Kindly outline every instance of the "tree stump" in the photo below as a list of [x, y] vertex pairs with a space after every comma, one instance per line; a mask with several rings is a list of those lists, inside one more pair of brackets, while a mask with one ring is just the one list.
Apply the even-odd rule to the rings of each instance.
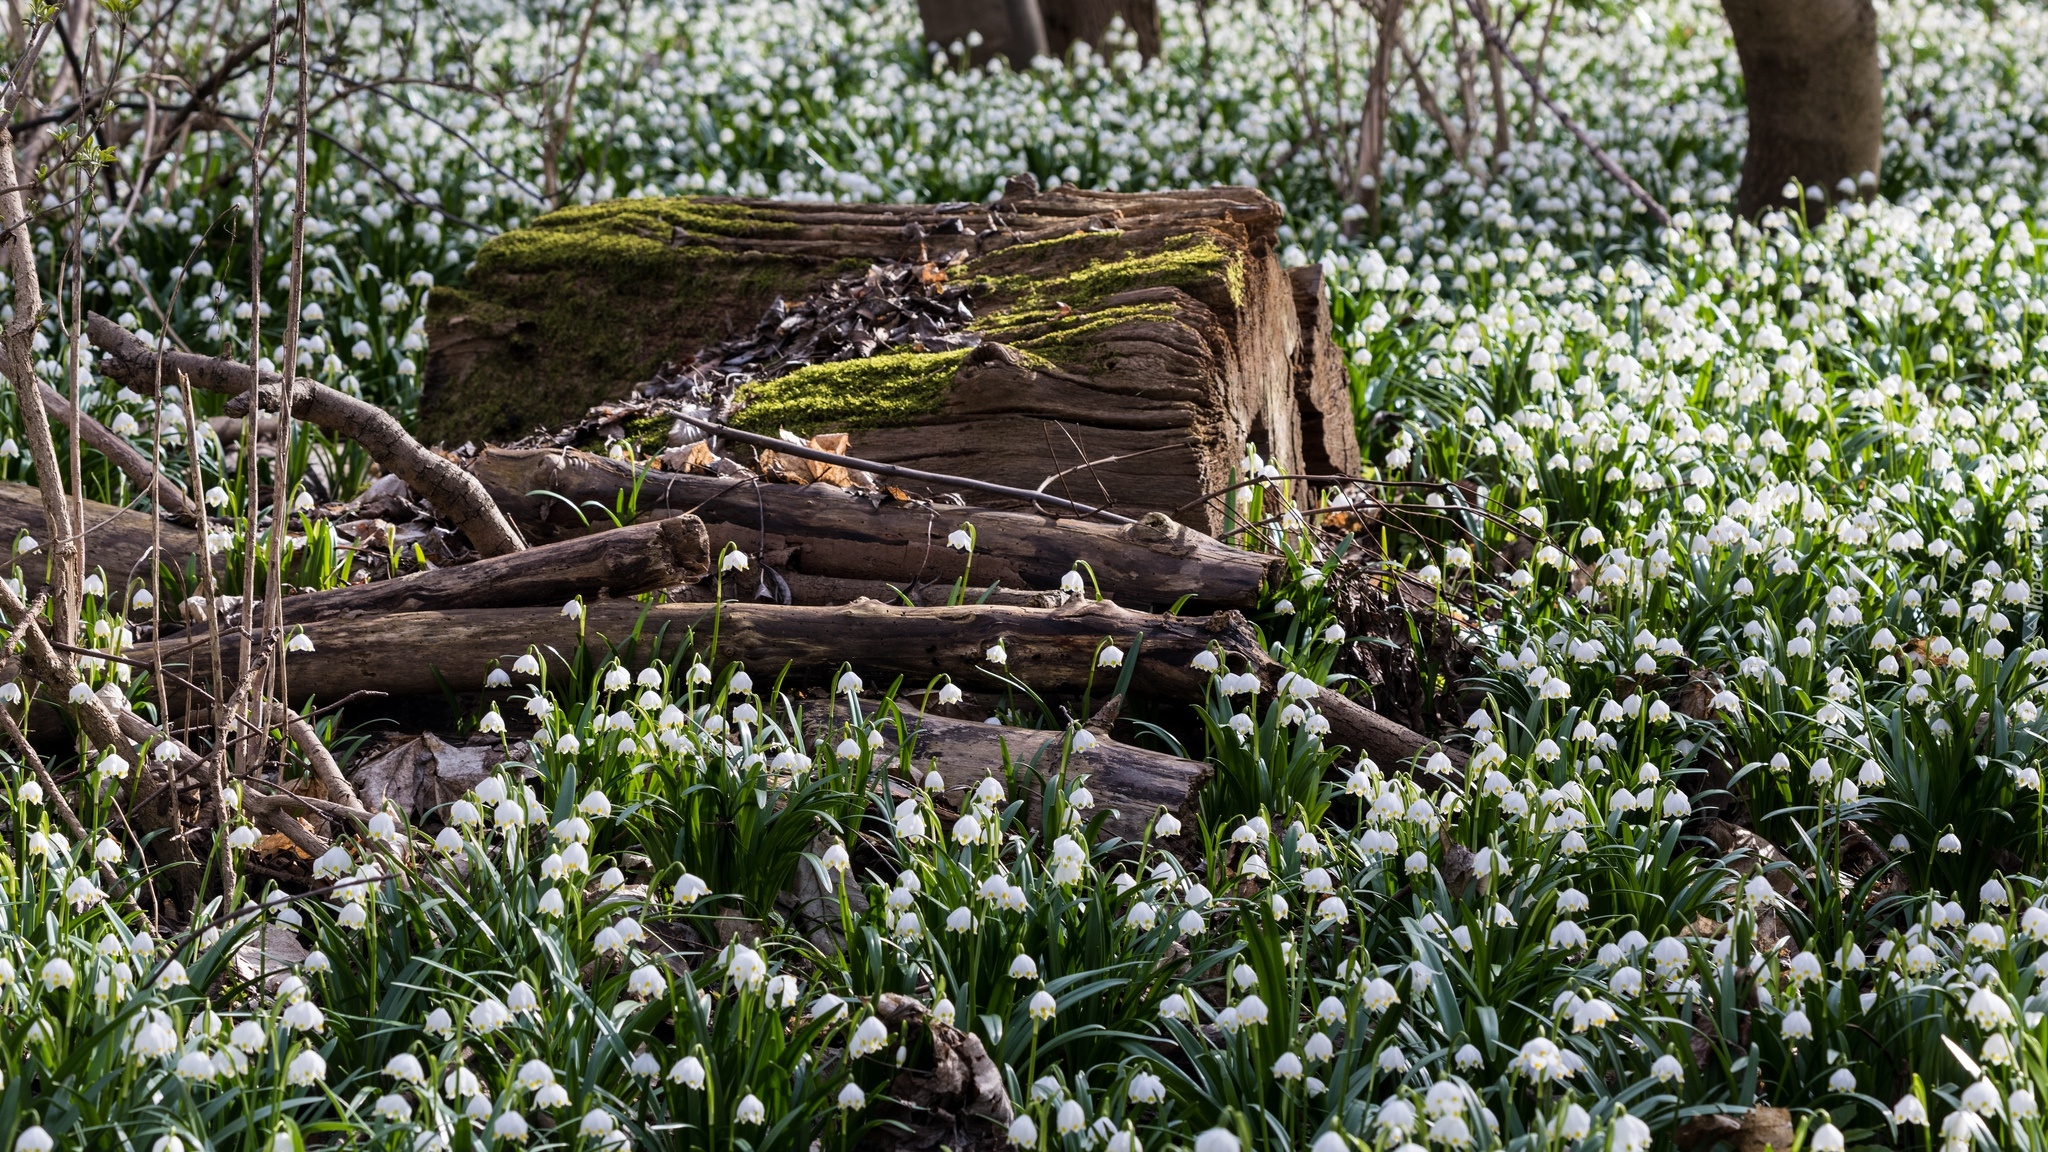
[[[1130, 516], [1158, 510], [1213, 535], [1225, 528], [1223, 501], [1203, 498], [1233, 481], [1249, 442], [1283, 472], [1358, 459], [1342, 366], [1297, 313], [1297, 286], [1275, 256], [1278, 206], [1251, 189], [1117, 195], [1064, 188], [1042, 193], [1022, 178], [991, 205], [889, 206], [708, 199], [633, 200], [561, 210], [483, 246], [465, 289], [437, 288], [431, 298], [422, 434], [445, 443], [503, 440], [572, 422], [595, 404], [624, 397], [661, 368], [753, 326], [777, 299], [796, 301], [876, 262], [934, 261], [953, 285], [966, 285], [976, 347], [936, 353], [890, 349], [868, 358], [819, 363], [742, 386], [732, 423], [761, 432], [851, 432], [855, 455], [1109, 504]], [[670, 431], [667, 420], [624, 432], [657, 452]], [[1313, 457], [1303, 450], [1304, 401], [1321, 445]]]

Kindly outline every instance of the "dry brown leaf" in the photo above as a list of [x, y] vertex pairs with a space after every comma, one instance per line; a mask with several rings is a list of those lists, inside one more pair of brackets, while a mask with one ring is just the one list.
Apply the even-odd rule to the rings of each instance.
[[701, 439], [692, 442], [687, 446], [683, 459], [683, 470], [708, 473], [712, 471], [718, 459], [709, 447], [707, 442]]
[[[311, 860], [310, 854], [301, 849], [288, 837], [281, 833], [270, 833], [261, 837], [254, 848], [258, 855], [270, 855], [287, 853], [302, 861]], [[301, 818], [300, 824], [306, 827], [309, 833], [314, 830]]]

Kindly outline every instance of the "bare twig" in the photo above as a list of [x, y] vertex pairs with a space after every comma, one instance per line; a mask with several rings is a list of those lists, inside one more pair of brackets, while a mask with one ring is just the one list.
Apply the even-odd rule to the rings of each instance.
[[77, 438], [106, 457], [145, 495], [153, 501], [157, 508], [177, 520], [190, 522], [194, 515], [192, 506], [181, 491], [165, 480], [150, 461], [123, 438], [89, 415], [79, 416], [67, 398], [46, 384], [38, 383], [47, 410], [60, 422], [72, 428]]
[[1612, 178], [1623, 185], [1661, 227], [1670, 227], [1671, 218], [1667, 210], [1592, 139], [1588, 132], [1550, 97], [1539, 77], [1513, 53], [1499, 32], [1487, 19], [1481, 7], [1481, 0], [1466, 0], [1488, 43], [1496, 47], [1528, 84], [1535, 99], [1546, 107], [1586, 150], [1598, 166]]

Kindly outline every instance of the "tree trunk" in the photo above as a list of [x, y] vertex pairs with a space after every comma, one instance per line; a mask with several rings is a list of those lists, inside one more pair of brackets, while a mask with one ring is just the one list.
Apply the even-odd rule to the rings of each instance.
[[[1877, 46], [1877, 22], [1872, 0], [1722, 0], [1742, 66], [1750, 128], [1737, 199], [1738, 211], [1750, 218], [1769, 208], [1804, 208], [1809, 219], [1819, 219], [1830, 201], [1844, 198], [1838, 183], [1849, 180], [1856, 196], [1873, 193], [1880, 162], [1883, 119], [1882, 77]], [[1824, 192], [1820, 200], [1787, 200], [1783, 190], [1788, 181]]]
[[971, 32], [979, 32], [983, 40], [970, 48], [969, 59], [978, 66], [1000, 55], [1017, 69], [1027, 67], [1033, 53], [1063, 57], [1076, 42], [1085, 42], [1101, 51], [1103, 35], [1118, 16], [1136, 34], [1138, 50], [1148, 59], [1158, 55], [1160, 40], [1157, 0], [918, 0], [925, 42], [948, 50], [954, 41], [964, 41]]

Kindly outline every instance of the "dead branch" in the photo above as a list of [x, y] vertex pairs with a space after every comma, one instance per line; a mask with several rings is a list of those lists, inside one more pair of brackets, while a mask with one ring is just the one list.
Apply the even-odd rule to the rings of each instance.
[[341, 772], [331, 752], [320, 738], [311, 723], [292, 710], [285, 709], [286, 732], [303, 755], [330, 800], [344, 807], [368, 815], [362, 802]]
[[[118, 582], [128, 581], [151, 557], [156, 543], [152, 533], [161, 525], [162, 560], [178, 568], [201, 551], [200, 534], [192, 529], [164, 523], [152, 515], [87, 500], [83, 537], [91, 541], [96, 561]], [[7, 564], [21, 563], [26, 584], [33, 589], [45, 588], [44, 565], [34, 560], [52, 538], [46, 511], [33, 487], [11, 482], [0, 482], [0, 547], [10, 546], [19, 535], [26, 534], [37, 539], [38, 549], [10, 557]]]
[[535, 548], [466, 565], [437, 569], [364, 585], [288, 596], [282, 602], [284, 622], [299, 624], [334, 618], [465, 608], [559, 605], [579, 597], [622, 597], [694, 583], [708, 572], [711, 551], [703, 522], [692, 515], [675, 517]]
[[1499, 32], [1485, 16], [1479, 0], [1466, 1], [1488, 44], [1496, 48], [1524, 79], [1536, 100], [1549, 110], [1586, 150], [1596, 164], [1612, 178], [1623, 185], [1661, 227], [1671, 226], [1671, 217], [1664, 207], [1593, 140], [1588, 132], [1550, 97], [1539, 77], [1515, 55]]
[[[404, 480], [410, 488], [451, 520], [485, 557], [523, 550], [525, 542], [476, 481], [458, 465], [420, 445], [392, 416], [374, 405], [317, 382], [299, 380], [292, 386], [291, 407], [296, 414], [333, 434], [346, 437], [361, 445], [382, 468]], [[158, 355], [136, 336], [98, 313], [87, 313], [87, 333], [93, 344], [109, 355], [100, 366], [109, 375], [137, 392], [154, 393], [159, 376]], [[168, 350], [160, 363], [163, 374], [182, 373], [194, 386], [239, 397], [250, 391], [252, 371], [247, 367], [227, 360]], [[265, 408], [274, 410], [281, 381], [274, 373], [260, 373], [255, 381]]]
[[55, 627], [60, 639], [75, 641], [83, 577], [82, 546], [63, 487], [63, 481], [35, 367], [33, 343], [44, 309], [36, 256], [29, 233], [11, 131], [0, 125], [0, 187], [11, 189], [0, 194], [0, 243], [14, 288], [13, 316], [0, 336], [0, 367], [13, 387], [35, 468], [47, 525], [52, 536], [52, 584], [57, 589]]
[[[764, 673], [789, 668], [796, 681], [829, 682], [850, 653], [856, 670], [878, 677], [904, 676], [915, 684], [946, 676], [968, 687], [1001, 686], [1006, 675], [1040, 690], [1083, 690], [1092, 683], [1107, 689], [1116, 673], [1097, 667], [1096, 654], [1104, 639], [1126, 649], [1143, 637], [1132, 689], [1153, 698], [1197, 702], [1207, 699], [1210, 674], [1192, 665], [1196, 655], [1211, 651], [1256, 674], [1268, 691], [1277, 687], [1286, 670], [1265, 653], [1249, 623], [1235, 611], [1191, 618], [1135, 612], [1101, 601], [1047, 609], [990, 606], [909, 608], [866, 602], [825, 608], [733, 603], [710, 605], [597, 602], [578, 621], [550, 608], [476, 609], [318, 622], [304, 627], [316, 650], [296, 655], [291, 690], [296, 698], [331, 698], [371, 686], [399, 697], [485, 691], [487, 675], [531, 648], [558, 662], [587, 643], [597, 659], [613, 649], [645, 662], [673, 655], [688, 642], [716, 662], [738, 661]], [[1438, 744], [1329, 689], [1320, 689], [1311, 701], [1330, 722], [1332, 739], [1388, 766], [1436, 751]], [[203, 679], [212, 659], [209, 633], [140, 645], [169, 667]], [[232, 663], [243, 638], [218, 633], [222, 663]], [[1002, 644], [1003, 663], [990, 663], [987, 649]]]
[[166, 481], [146, 457], [123, 438], [89, 415], [80, 416], [65, 397], [50, 385], [38, 383], [46, 409], [61, 422], [72, 429], [81, 441], [106, 457], [141, 491], [149, 496], [158, 509], [177, 520], [189, 523], [194, 517], [192, 506], [181, 491]]

